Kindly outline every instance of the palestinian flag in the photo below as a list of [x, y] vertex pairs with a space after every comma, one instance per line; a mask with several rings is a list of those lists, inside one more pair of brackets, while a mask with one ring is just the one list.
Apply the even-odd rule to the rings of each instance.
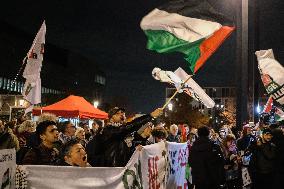
[[161, 53], [180, 52], [185, 54], [185, 60], [187, 61], [192, 72], [195, 73], [216, 50], [222, 43], [232, 32], [234, 28], [231, 23], [223, 15], [216, 11], [214, 9], [206, 0], [182, 0], [178, 1], [171, 1], [164, 5], [152, 11], [141, 20], [141, 27], [144, 31], [148, 39], [147, 48]]
[[271, 97], [270, 96], [265, 106], [264, 107], [263, 113], [270, 113], [271, 109], [272, 111], [273, 102], [273, 98]]

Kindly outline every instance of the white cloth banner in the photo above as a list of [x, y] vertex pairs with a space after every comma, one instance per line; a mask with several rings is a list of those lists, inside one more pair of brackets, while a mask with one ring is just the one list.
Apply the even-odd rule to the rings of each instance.
[[143, 149], [140, 154], [139, 161], [141, 161], [142, 176], [143, 184], [143, 188], [152, 189], [159, 189], [166, 188], [166, 181], [167, 159], [167, 152], [165, 142], [160, 142], [155, 144], [144, 146]]
[[16, 153], [15, 149], [7, 149], [3, 150], [0, 150], [0, 188], [3, 189], [14, 189], [15, 187], [15, 181], [16, 163]]
[[46, 28], [45, 22], [44, 21], [34, 40], [32, 46], [27, 55], [27, 63], [25, 69], [23, 73], [23, 76], [26, 80], [22, 93], [25, 99], [33, 105], [41, 102], [41, 79], [40, 74], [42, 65], [44, 49], [45, 40]]
[[28, 173], [28, 178], [27, 176], [28, 184], [28, 188], [33, 189], [56, 189], [56, 188], [60, 189], [64, 188], [65, 189], [74, 189], [78, 188], [83, 189], [93, 188], [104, 189], [116, 189], [124, 188], [122, 180], [123, 172], [124, 174], [125, 169], [124, 167], [106, 168], [108, 167], [101, 168], [97, 167], [95, 168], [89, 167], [85, 168], [75, 167], [51, 166], [42, 166], [39, 165], [35, 166], [25, 166]]
[[166, 142], [168, 143], [167, 150], [169, 165], [167, 174], [168, 174], [167, 184], [167, 188], [172, 188], [185, 189], [189, 186], [187, 186], [186, 173], [186, 168], [188, 161], [188, 147], [187, 143], [182, 143]]
[[[36, 165], [23, 166], [27, 173], [28, 188], [35, 189], [57, 189], [55, 188], [73, 189], [77, 188], [84, 189], [93, 188], [116, 189], [169, 189], [178, 188], [182, 189], [186, 187], [185, 174], [185, 167], [188, 155], [186, 143], [182, 144], [160, 142], [152, 145], [144, 146], [141, 151], [136, 151], [131, 158], [126, 167], [90, 167], [86, 168], [54, 166], [34, 166]], [[170, 164], [174, 171], [170, 173], [168, 167]], [[169, 164], [168, 159], [175, 162]], [[177, 155], [169, 155], [168, 152]]]

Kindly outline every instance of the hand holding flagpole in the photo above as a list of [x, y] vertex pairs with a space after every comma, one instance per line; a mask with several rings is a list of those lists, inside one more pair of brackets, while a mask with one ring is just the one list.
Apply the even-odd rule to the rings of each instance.
[[182, 82], [180, 86], [175, 92], [168, 100], [163, 106], [162, 109], [163, 111], [170, 102], [179, 92], [184, 86], [186, 83], [191, 77], [191, 75], [183, 82]]

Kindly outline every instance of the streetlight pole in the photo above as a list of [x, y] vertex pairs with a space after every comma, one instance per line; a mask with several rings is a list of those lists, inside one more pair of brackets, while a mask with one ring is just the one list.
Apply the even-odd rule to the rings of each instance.
[[248, 108], [247, 110], [248, 104], [248, 0], [236, 0], [237, 2], [236, 22], [237, 26], [237, 36], [236, 38], [237, 42], [236, 57], [237, 63], [236, 61], [237, 73], [236, 80], [237, 86], [237, 112], [236, 110], [237, 116], [237, 125], [238, 129], [241, 129], [242, 125], [243, 122], [248, 120]]

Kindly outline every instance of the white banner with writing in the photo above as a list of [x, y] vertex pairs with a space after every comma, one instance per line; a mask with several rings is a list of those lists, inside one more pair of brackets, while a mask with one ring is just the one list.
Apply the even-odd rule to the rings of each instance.
[[187, 143], [181, 143], [167, 142], [167, 150], [169, 165], [167, 173], [168, 175], [167, 184], [167, 188], [187, 189], [185, 188], [189, 187], [187, 186], [186, 173], [186, 168], [188, 161], [188, 148]]
[[0, 150], [0, 188], [3, 189], [14, 189], [15, 187], [15, 179], [16, 161], [16, 154], [15, 149], [3, 149], [5, 150]]
[[[91, 167], [87, 168], [52, 166], [34, 166], [36, 165], [23, 166], [27, 173], [28, 188], [35, 189], [57, 189], [55, 188], [73, 189], [77, 188], [84, 189], [93, 188], [116, 189], [167, 189], [182, 188], [186, 187], [185, 183], [185, 168], [184, 163], [186, 166], [188, 154], [186, 143], [182, 144], [161, 142], [151, 145], [144, 146], [141, 151], [136, 151], [131, 158], [126, 167]], [[171, 164], [168, 159], [172, 162]]]

